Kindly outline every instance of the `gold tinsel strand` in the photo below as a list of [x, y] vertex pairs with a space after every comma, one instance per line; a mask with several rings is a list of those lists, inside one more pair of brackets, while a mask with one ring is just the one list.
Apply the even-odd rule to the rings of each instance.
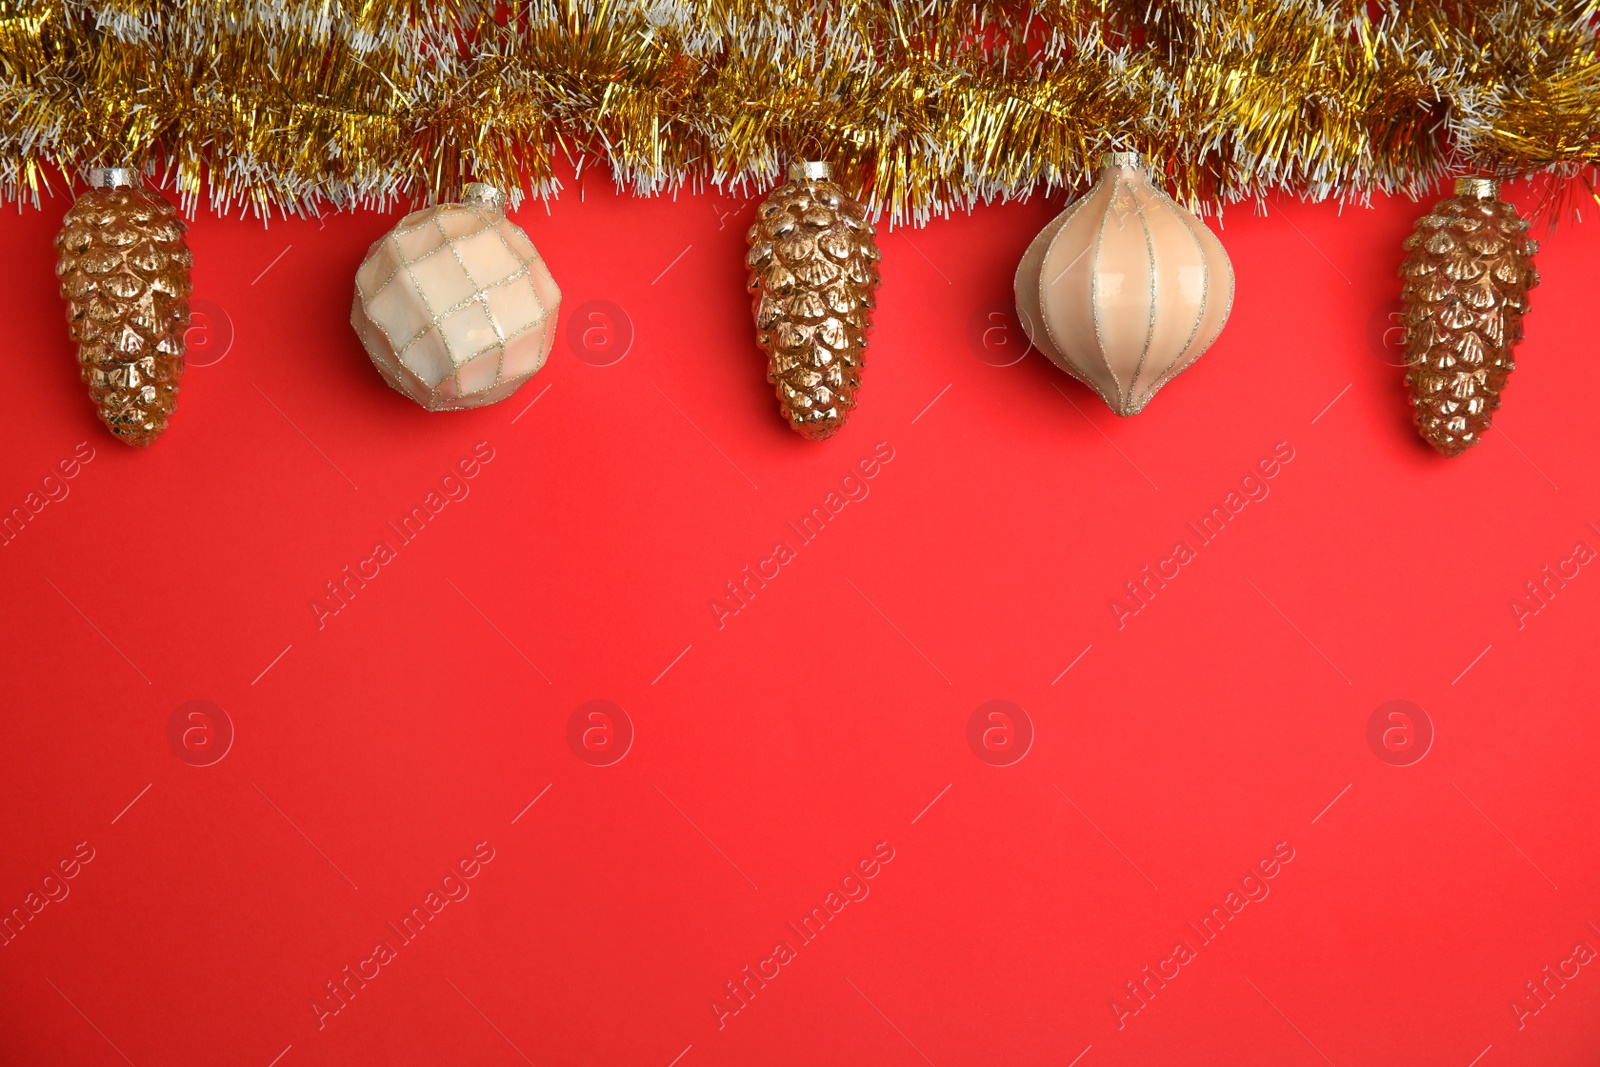
[[557, 191], [558, 160], [608, 167], [617, 184], [647, 195], [710, 183], [739, 193], [769, 188], [793, 158], [831, 159], [843, 185], [892, 221], [916, 221], [984, 201], [1089, 184], [1093, 160], [1104, 150], [1139, 150], [1153, 161], [1176, 196], [1202, 211], [1277, 194], [1359, 200], [1376, 191], [1420, 195], [1446, 174], [1468, 171], [1510, 178], [1542, 171], [1569, 180], [1600, 164], [1600, 0], [1458, 0], [1454, 2], [1289, 0], [965, 0], [545, 0], [495, 4], [469, 0], [0, 0], [0, 195], [35, 203], [53, 176], [95, 165], [146, 165], [192, 209], [203, 195], [215, 211], [298, 211], [455, 198], [468, 180], [492, 181], [518, 198]]

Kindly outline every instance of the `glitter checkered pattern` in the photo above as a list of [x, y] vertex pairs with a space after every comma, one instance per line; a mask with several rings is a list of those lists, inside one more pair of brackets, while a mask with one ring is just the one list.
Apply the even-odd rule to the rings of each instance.
[[372, 247], [357, 273], [351, 320], [375, 366], [391, 386], [430, 410], [461, 410], [505, 400], [543, 366], [552, 344], [561, 291], [527, 235], [493, 203], [445, 204], [411, 213]]

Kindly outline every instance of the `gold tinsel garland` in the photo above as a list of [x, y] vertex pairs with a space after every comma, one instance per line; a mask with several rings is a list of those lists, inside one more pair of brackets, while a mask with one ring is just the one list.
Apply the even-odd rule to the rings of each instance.
[[644, 195], [710, 183], [739, 192], [770, 187], [791, 158], [828, 158], [845, 187], [893, 221], [917, 220], [986, 200], [1089, 184], [1094, 159], [1105, 149], [1140, 150], [1157, 163], [1174, 194], [1200, 210], [1286, 193], [1357, 200], [1375, 191], [1421, 194], [1449, 172], [1579, 177], [1600, 162], [1600, 0], [1471, 2], [1276, 0], [859, 0], [543, 0], [504, 4], [440, 0], [0, 0], [0, 195], [36, 203], [53, 174], [78, 175], [87, 165], [148, 165], [192, 207], [204, 195], [215, 210], [301, 211], [456, 197], [467, 180], [489, 181], [520, 196], [556, 191], [556, 158], [608, 166], [616, 182]]

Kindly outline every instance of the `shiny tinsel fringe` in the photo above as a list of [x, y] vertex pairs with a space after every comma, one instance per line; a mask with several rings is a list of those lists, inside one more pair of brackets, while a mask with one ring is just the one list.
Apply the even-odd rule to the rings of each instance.
[[37, 204], [52, 175], [100, 164], [147, 166], [193, 210], [205, 198], [216, 212], [297, 213], [455, 197], [466, 180], [488, 180], [520, 197], [557, 191], [555, 159], [608, 167], [616, 183], [644, 196], [710, 183], [736, 194], [766, 189], [792, 157], [831, 159], [842, 183], [891, 222], [917, 222], [980, 202], [1087, 185], [1098, 153], [1116, 148], [1145, 151], [1178, 197], [1205, 212], [1278, 194], [1360, 201], [1375, 191], [1423, 194], [1442, 177], [1465, 170], [1510, 177], [1547, 172], [1563, 192], [1600, 162], [1600, 1], [1050, 0], [540, 0], [500, 4], [461, 0], [0, 0], [0, 195]]

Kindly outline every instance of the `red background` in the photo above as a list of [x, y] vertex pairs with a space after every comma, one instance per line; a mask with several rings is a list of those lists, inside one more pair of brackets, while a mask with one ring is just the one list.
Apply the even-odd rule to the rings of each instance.
[[[1213, 350], [1137, 417], [1123, 421], [1023, 344], [1006, 315], [1015, 261], [1061, 201], [999, 206], [880, 236], [884, 282], [861, 406], [836, 439], [811, 445], [780, 425], [750, 324], [741, 256], [753, 202], [713, 194], [646, 201], [617, 195], [596, 175], [516, 212], [564, 288], [561, 333], [547, 368], [504, 405], [431, 416], [381, 385], [347, 323], [354, 268], [394, 217], [367, 212], [308, 221], [195, 220], [191, 235], [200, 315], [175, 424], [153, 449], [136, 453], [103, 432], [76, 377], [49, 246], [66, 200], [2, 219], [7, 345], [0, 506], [19, 507], [85, 441], [94, 456], [0, 552], [4, 696], [0, 908], [19, 908], [81, 841], [95, 856], [0, 951], [0, 1061], [10, 1064], [981, 1064], [1592, 1064], [1600, 1048], [1600, 966], [1532, 1001], [1524, 986], [1600, 940], [1593, 662], [1600, 577], [1571, 559], [1577, 541], [1600, 549], [1593, 336], [1600, 230], [1584, 223], [1541, 234], [1540, 286], [1505, 406], [1481, 448], [1447, 462], [1414, 436], [1386, 335], [1412, 202], [1236, 209], [1221, 232], [1238, 274], [1233, 317]], [[1267, 488], [1121, 628], [1109, 604], [1280, 445], [1293, 451]], [[494, 459], [320, 629], [311, 604], [484, 441]], [[820, 534], [720, 627], [712, 603], [883, 442], [893, 456]], [[1034, 737], [1020, 761], [995, 767], [968, 744], [969, 718], [991, 699], [1020, 705]], [[634, 738], [620, 762], [594, 767], [568, 739], [569, 717], [591, 699], [620, 705]], [[410, 945], [389, 930], [482, 841], [494, 856]], [[894, 855], [810, 945], [789, 930], [882, 842]], [[1281, 842], [1294, 855], [1209, 945], [1190, 930]], [[1411, 701], [1413, 739], [1434, 733], [1423, 759], [1400, 767], [1367, 725], [1388, 700]], [[335, 1014], [312, 1005], [383, 939], [398, 953]], [[1136, 1013], [1125, 989], [1183, 939], [1197, 954]], [[797, 954], [741, 1006], [725, 988], [783, 939]], [[1547, 565], [1579, 569], [1534, 615], [1510, 607]], [[222, 709], [168, 734], [176, 710], [194, 699]]]

